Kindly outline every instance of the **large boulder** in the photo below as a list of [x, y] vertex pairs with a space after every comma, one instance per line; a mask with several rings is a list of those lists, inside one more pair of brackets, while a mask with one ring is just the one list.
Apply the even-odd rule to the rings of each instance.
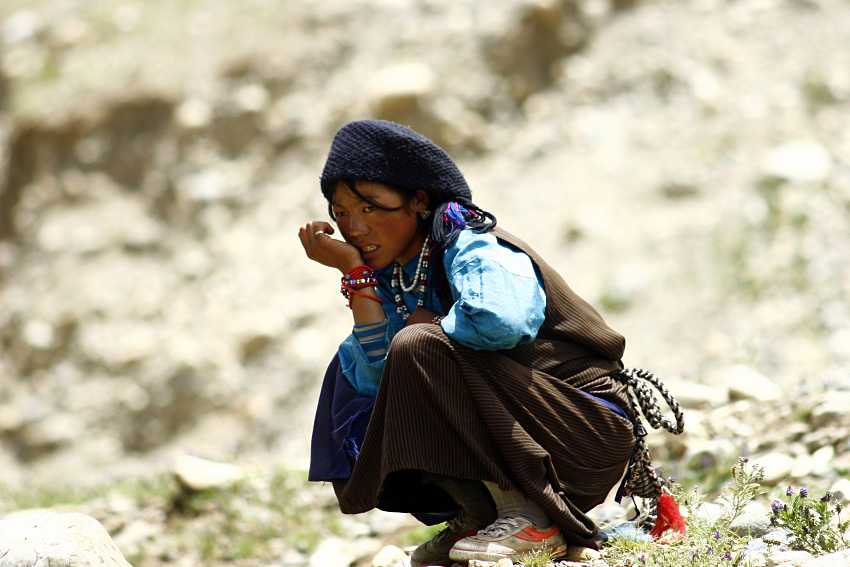
[[16, 517], [0, 520], [0, 567], [90, 567], [94, 566], [131, 567], [102, 525], [95, 519], [84, 514], [76, 513], [59, 514], [51, 512], [36, 516]]

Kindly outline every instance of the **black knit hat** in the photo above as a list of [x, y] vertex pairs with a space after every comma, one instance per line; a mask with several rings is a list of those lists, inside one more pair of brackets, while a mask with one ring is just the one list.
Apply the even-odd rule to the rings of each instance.
[[462, 174], [448, 154], [432, 141], [405, 127], [392, 122], [379, 120], [362, 120], [348, 123], [339, 130], [334, 139], [321, 176], [321, 190], [329, 201], [339, 180], [364, 180], [411, 190], [424, 190], [434, 195], [441, 194], [440, 201], [455, 201], [463, 205], [472, 205], [471, 192]]

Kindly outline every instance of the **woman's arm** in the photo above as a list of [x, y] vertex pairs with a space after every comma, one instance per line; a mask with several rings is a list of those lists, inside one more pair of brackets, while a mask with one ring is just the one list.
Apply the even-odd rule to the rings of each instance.
[[534, 340], [545, 318], [546, 298], [545, 291], [531, 260], [526, 254], [499, 242], [493, 234], [464, 230], [453, 245], [445, 252], [444, 263], [455, 303], [441, 322], [445, 333], [460, 343], [475, 349], [495, 350], [508, 349]]
[[[375, 396], [382, 372], [388, 341], [387, 319], [381, 303], [363, 295], [378, 298], [375, 286], [368, 286], [357, 290], [360, 294], [352, 294], [350, 305], [353, 317], [354, 327], [351, 334], [340, 344], [338, 352], [343, 373], [355, 389], [362, 394]], [[329, 237], [336, 231], [330, 223], [322, 221], [312, 221], [299, 228], [299, 238], [309, 259], [338, 270], [344, 275], [364, 263], [357, 248], [346, 242]]]
[[[358, 249], [349, 243], [329, 237], [336, 231], [330, 223], [323, 221], [313, 221], [306, 224], [299, 229], [299, 237], [307, 255], [310, 259], [324, 265], [338, 269], [344, 275], [355, 268], [365, 264]], [[374, 286], [368, 286], [358, 290], [361, 294], [375, 298], [371, 299], [358, 294], [352, 294], [351, 308], [355, 324], [375, 323], [384, 320], [386, 316], [380, 302], [375, 300], [377, 296]]]

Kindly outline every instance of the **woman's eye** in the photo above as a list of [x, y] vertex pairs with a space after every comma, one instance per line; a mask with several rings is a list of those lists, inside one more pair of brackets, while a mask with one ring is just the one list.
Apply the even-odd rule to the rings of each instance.
[[372, 212], [377, 208], [375, 207], [370, 205], [365, 207], [364, 207], [363, 211], [369, 213], [367, 212]]
[[337, 218], [344, 216], [345, 216], [346, 213], [343, 211], [335, 211], [334, 213], [334, 217]]

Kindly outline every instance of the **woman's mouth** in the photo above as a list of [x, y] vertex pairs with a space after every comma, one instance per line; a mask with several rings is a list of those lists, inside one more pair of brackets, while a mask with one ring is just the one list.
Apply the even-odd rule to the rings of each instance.
[[368, 245], [361, 248], [361, 252], [365, 254], [368, 254], [373, 252], [377, 250], [379, 246], [375, 245]]

